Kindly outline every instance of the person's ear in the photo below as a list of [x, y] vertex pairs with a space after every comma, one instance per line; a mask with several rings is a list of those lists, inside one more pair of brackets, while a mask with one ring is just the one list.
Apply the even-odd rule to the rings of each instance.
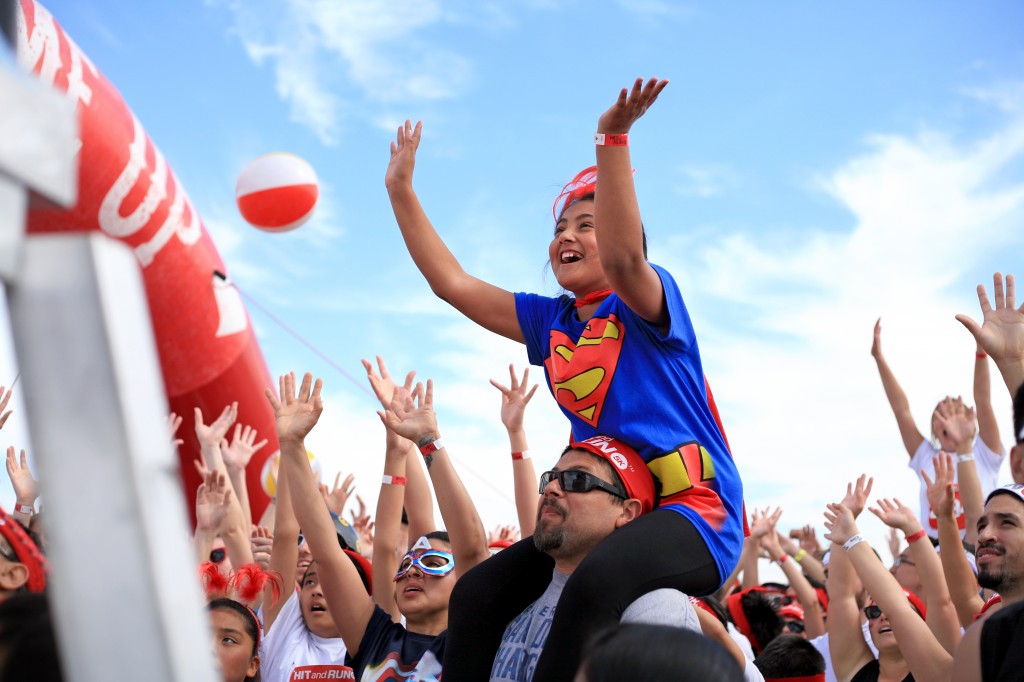
[[7, 561], [5, 565], [0, 570], [0, 590], [11, 592], [17, 590], [27, 583], [29, 576], [28, 568], [22, 563]]
[[1011, 449], [1009, 454], [1011, 475], [1015, 483], [1020, 484], [1024, 484], [1024, 442], [1015, 444]]
[[246, 679], [253, 677], [256, 675], [260, 668], [260, 659], [258, 655], [251, 657], [246, 672]]
[[619, 527], [634, 520], [640, 516], [642, 512], [642, 503], [637, 498], [631, 498], [624, 501], [622, 506], [622, 510], [616, 521], [616, 527]]

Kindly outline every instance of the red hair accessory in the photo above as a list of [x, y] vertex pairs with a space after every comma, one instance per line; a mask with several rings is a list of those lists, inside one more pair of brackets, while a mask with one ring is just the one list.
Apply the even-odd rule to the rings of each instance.
[[240, 602], [247, 605], [260, 598], [268, 584], [271, 589], [272, 604], [280, 600], [281, 587], [283, 580], [281, 576], [277, 571], [265, 570], [257, 563], [250, 563], [242, 566], [232, 575], [228, 583]]
[[581, 171], [568, 183], [564, 186], [561, 192], [555, 200], [552, 207], [552, 212], [556, 222], [568, 207], [586, 195], [595, 192], [597, 177], [597, 166], [591, 166]]
[[19, 562], [27, 568], [29, 574], [26, 586], [29, 592], [36, 593], [44, 592], [46, 587], [46, 575], [48, 571], [48, 562], [36, 544], [28, 534], [23, 526], [0, 507], [0, 532], [10, 545]]
[[923, 601], [915, 594], [908, 590], [902, 589], [911, 605], [918, 613], [922, 619], [926, 619], [926, 607]]
[[209, 600], [220, 597], [226, 597], [230, 590], [230, 583], [228, 578], [221, 573], [219, 565], [215, 563], [207, 561], [200, 564], [199, 569], [199, 573], [203, 588]]

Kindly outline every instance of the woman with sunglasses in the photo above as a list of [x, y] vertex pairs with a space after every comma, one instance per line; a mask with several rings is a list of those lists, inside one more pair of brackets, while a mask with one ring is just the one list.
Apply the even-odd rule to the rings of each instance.
[[[622, 89], [614, 104], [599, 118], [596, 137], [596, 163], [567, 185], [553, 206], [554, 232], [548, 251], [550, 265], [560, 286], [568, 293], [556, 298], [507, 291], [467, 274], [433, 228], [413, 189], [412, 178], [422, 127], [408, 121], [398, 130], [385, 180], [394, 213], [410, 254], [434, 293], [484, 328], [526, 345], [531, 364], [544, 366], [550, 389], [570, 423], [575, 441], [603, 434], [623, 440], [640, 453], [665, 485], [660, 509], [651, 514], [617, 556], [644, 558], [636, 583], [622, 581], [619, 563], [583, 567], [581, 576], [597, 570], [594, 582], [609, 586], [597, 613], [576, 602], [558, 610], [546, 653], [541, 656], [534, 680], [571, 679], [587, 636], [597, 628], [612, 625], [638, 585], [659, 583], [697, 595], [715, 591], [737, 563], [743, 536], [742, 488], [704, 374], [695, 334], [677, 282], [667, 271], [646, 261], [646, 244], [630, 163], [628, 133], [668, 84], [666, 80], [636, 80], [631, 90]], [[445, 672], [451, 682], [485, 679], [507, 622], [480, 607], [493, 592], [489, 579], [461, 582], [453, 598], [451, 638], [460, 655]], [[544, 592], [543, 567], [527, 576], [530, 585], [509, 586], [506, 613], [518, 613]], [[585, 611], [597, 619], [592, 623], [566, 615]]]
[[[828, 504], [825, 524], [830, 531], [824, 536], [831, 541], [828, 588], [830, 649], [834, 674], [839, 682], [868, 682], [882, 679], [923, 682], [948, 682], [953, 659], [925, 623], [927, 611], [919, 598], [903, 589], [885, 568], [859, 531], [855, 518], [864, 508], [871, 484], [862, 475], [855, 486], [849, 484], [846, 497], [840, 504]], [[877, 660], [864, 640], [855, 595], [856, 574], [871, 597], [864, 613], [868, 619], [871, 638], [878, 651]]]

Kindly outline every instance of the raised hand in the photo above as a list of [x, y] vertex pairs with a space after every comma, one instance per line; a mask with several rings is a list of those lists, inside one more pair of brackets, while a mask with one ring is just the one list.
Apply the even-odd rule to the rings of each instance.
[[518, 528], [513, 525], [499, 525], [488, 534], [488, 545], [502, 541], [517, 542], [520, 538], [520, 533]]
[[858, 533], [858, 529], [853, 512], [844, 504], [829, 503], [825, 512], [825, 525], [829, 532], [823, 536], [834, 543], [842, 545], [854, 535]]
[[890, 553], [894, 560], [900, 555], [901, 541], [897, 529], [894, 527], [890, 527], [887, 538], [887, 542], [890, 552]]
[[853, 483], [848, 483], [846, 494], [841, 504], [853, 514], [855, 520], [863, 510], [867, 502], [873, 483], [873, 477], [870, 478], [863, 474]]
[[184, 440], [176, 437], [177, 432], [182, 422], [182, 417], [173, 412], [169, 413], [167, 420], [167, 428], [172, 445], [176, 448], [184, 443]]
[[539, 385], [535, 385], [527, 392], [529, 368], [524, 369], [523, 376], [521, 382], [517, 377], [513, 365], [509, 364], [510, 387], [506, 387], [491, 378], [490, 383], [502, 393], [503, 399], [500, 413], [502, 422], [508, 431], [521, 431], [523, 427], [523, 419], [526, 407], [536, 391]]
[[398, 186], [411, 185], [415, 164], [415, 156], [422, 136], [422, 121], [418, 121], [414, 128], [410, 120], [406, 120], [404, 124], [398, 128], [396, 139], [390, 146], [391, 154], [385, 177], [385, 186], [390, 190]]
[[[380, 356], [375, 356], [379, 371], [379, 375], [375, 372], [371, 363], [365, 359], [361, 361], [366, 371], [369, 382], [376, 396], [384, 409], [389, 410], [397, 385], [391, 377], [383, 360]], [[412, 393], [416, 371], [409, 371], [402, 388]]]
[[374, 539], [374, 522], [371, 515], [367, 512], [367, 507], [364, 500], [357, 493], [356, 498], [358, 510], [354, 510], [351, 512], [353, 528], [357, 531], [361, 549], [364, 555], [368, 554], [372, 556], [372, 550]]
[[759, 542], [764, 536], [770, 532], [774, 532], [774, 527], [782, 513], [782, 509], [777, 507], [773, 513], [768, 507], [762, 510], [755, 510], [750, 526], [750, 533], [752, 537], [757, 538]]
[[0, 385], [0, 428], [1, 430], [11, 413], [11, 410], [6, 410], [7, 406], [12, 395], [13, 389], [6, 389]]
[[342, 471], [337, 473], [333, 487], [329, 490], [325, 484], [320, 484], [320, 490], [330, 511], [337, 515], [341, 514], [347, 501], [355, 489], [354, 482], [354, 474], [349, 474], [345, 477], [344, 482], [341, 482]]
[[993, 290], [994, 308], [983, 285], [978, 285], [977, 290], [979, 302], [984, 320], [980, 326], [967, 314], [956, 314], [956, 319], [962, 323], [974, 337], [976, 341], [997, 363], [1005, 359], [1024, 359], [1024, 304], [1019, 308], [1015, 308], [1015, 284], [1013, 275], [1007, 275], [1004, 288], [1002, 274], [997, 272], [993, 276]]
[[219, 530], [229, 510], [231, 498], [231, 490], [223, 473], [218, 471], [208, 471], [196, 494], [196, 508], [197, 530], [215, 533]]
[[231, 426], [237, 418], [237, 402], [234, 402], [224, 408], [219, 416], [209, 425], [205, 425], [201, 408], [195, 407], [195, 431], [201, 447], [218, 448]]
[[268, 441], [266, 438], [256, 444], [257, 433], [255, 429], [246, 425], [236, 424], [232, 441], [229, 445], [225, 439], [220, 442], [221, 451], [225, 466], [230, 470], [244, 471], [254, 454], [264, 447]]
[[402, 388], [397, 388], [390, 406], [386, 412], [377, 412], [387, 429], [417, 444], [424, 436], [439, 435], [436, 418], [432, 405], [433, 397], [433, 381], [428, 379], [425, 390], [422, 383], [418, 383], [412, 393]]
[[820, 556], [821, 548], [816, 536], [816, 530], [809, 524], [802, 528], [790, 530], [789, 536], [799, 542], [799, 546], [808, 553], [816, 557]]
[[944, 517], [955, 518], [954, 507], [956, 488], [956, 483], [954, 482], [955, 468], [951, 454], [942, 452], [932, 458], [936, 477], [933, 483], [927, 472], [922, 469], [921, 474], [927, 486], [926, 491], [928, 501], [930, 507], [937, 517]]
[[250, 538], [253, 560], [265, 570], [269, 569], [273, 540], [273, 532], [268, 528], [261, 526], [253, 526], [251, 532]]
[[622, 88], [616, 101], [599, 119], [597, 133], [628, 133], [632, 126], [647, 110], [656, 100], [658, 96], [667, 85], [669, 81], [651, 78], [645, 84], [643, 78], [637, 78], [630, 90]]
[[306, 372], [296, 394], [296, 380], [294, 371], [279, 377], [280, 401], [269, 388], [265, 390], [265, 394], [275, 413], [276, 425], [279, 441], [290, 440], [303, 440], [316, 424], [323, 410], [323, 405], [321, 397], [322, 380], [318, 378], [314, 384], [312, 374]]
[[25, 449], [20, 450], [20, 462], [15, 456], [15, 449], [12, 445], [7, 450], [6, 467], [16, 498], [17, 505], [34, 506], [38, 493], [37, 483], [27, 465]]
[[877, 359], [882, 356], [881, 341], [880, 339], [881, 335], [881, 318], [878, 318], [874, 326], [873, 340], [871, 350], [871, 356]]
[[870, 511], [889, 527], [898, 529], [909, 535], [921, 529], [921, 525], [915, 512], [895, 498], [891, 500], [883, 498], [877, 500], [878, 507], [871, 507]]
[[974, 408], [964, 406], [961, 397], [954, 399], [947, 397], [938, 406], [935, 413], [939, 427], [946, 436], [959, 445], [972, 442], [977, 430], [977, 424]]

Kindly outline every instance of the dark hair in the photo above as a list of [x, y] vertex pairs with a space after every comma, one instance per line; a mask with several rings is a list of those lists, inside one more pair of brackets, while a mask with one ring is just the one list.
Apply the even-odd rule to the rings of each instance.
[[762, 648], [781, 634], [784, 626], [783, 619], [778, 615], [777, 610], [771, 600], [764, 592], [753, 590], [741, 595], [740, 603], [749, 624], [752, 635], [761, 646], [755, 648]]
[[448, 532], [444, 531], [434, 531], [423, 536], [428, 540], [439, 540], [448, 544], [448, 545], [452, 545], [450, 539]]
[[756, 658], [754, 664], [765, 678], [805, 677], [824, 673], [826, 666], [822, 654], [807, 640], [797, 635], [788, 634], [779, 636], [772, 640]]
[[13, 594], [0, 603], [0, 678], [6, 682], [62, 682], [63, 678], [60, 665], [59, 654], [46, 594]]
[[726, 626], [729, 621], [729, 617], [727, 611], [722, 603], [718, 599], [711, 595], [708, 595], [700, 598], [714, 613], [723, 626]]
[[[598, 461], [603, 464], [603, 469], [610, 473], [611, 482], [621, 491], [624, 497], [622, 498], [611, 495], [619, 506], [624, 505], [625, 500], [628, 496], [626, 487], [621, 477], [616, 469], [604, 458], [592, 452], [578, 447], [571, 443], [563, 449], [560, 457], [564, 455], [571, 450], [576, 450], [589, 455]], [[662, 484], [660, 480], [652, 471], [650, 473], [654, 483], [655, 493], [655, 501], [660, 500], [662, 489]]]
[[690, 630], [663, 625], [627, 624], [600, 633], [592, 641], [586, 651], [581, 666], [589, 682], [608, 682], [634, 679], [649, 682], [743, 681], [743, 674], [736, 660], [718, 643]]
[[[245, 624], [245, 632], [254, 641], [250, 657], [258, 656], [259, 652], [260, 632], [260, 624], [257, 620], [255, 615], [249, 608], [230, 598], [218, 598], [209, 602], [208, 607], [209, 612], [220, 610], [233, 612], [239, 615]], [[261, 672], [258, 668], [255, 674], [244, 679], [255, 682], [261, 682]]]

